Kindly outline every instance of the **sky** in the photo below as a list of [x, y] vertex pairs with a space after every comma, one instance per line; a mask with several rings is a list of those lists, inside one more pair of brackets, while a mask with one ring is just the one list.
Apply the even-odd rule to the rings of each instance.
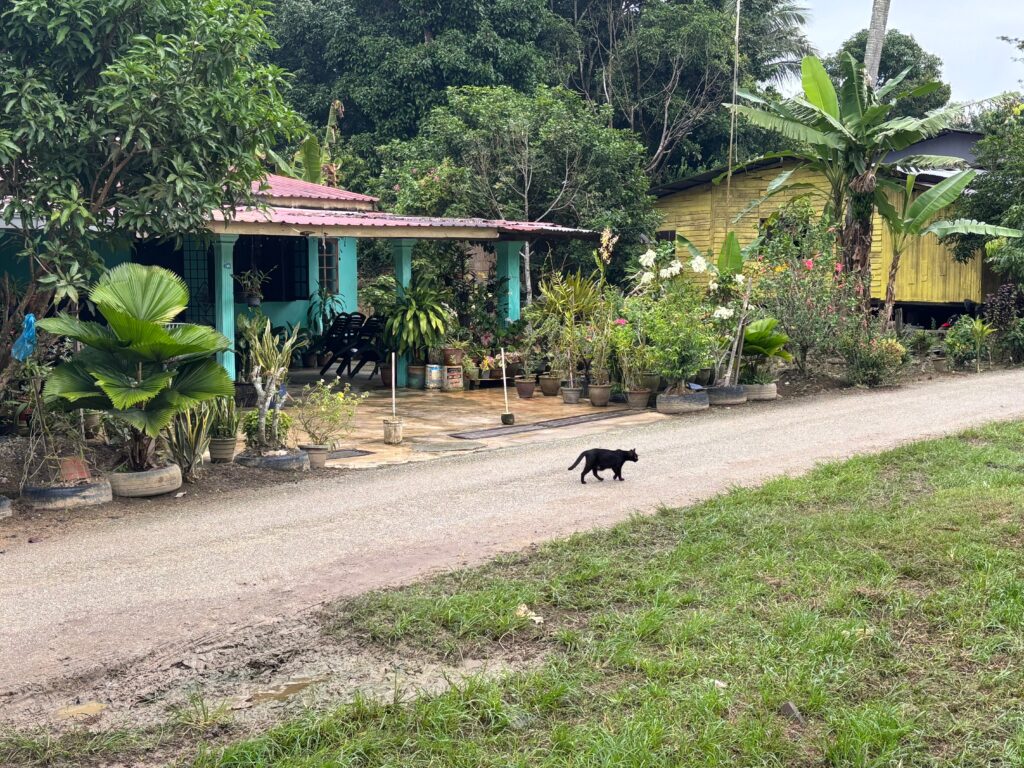
[[[1024, 90], [1024, 64], [1012, 60], [1018, 53], [1014, 47], [998, 39], [1002, 35], [1024, 39], [1024, 0], [891, 0], [888, 26], [912, 35], [924, 49], [938, 55], [943, 61], [943, 78], [952, 85], [952, 100], [963, 102], [977, 101], [1011, 90]], [[808, 27], [809, 38], [822, 54], [833, 54], [842, 43], [856, 31], [868, 27], [872, 0], [803, 0], [799, 4], [808, 8], [811, 15]]]

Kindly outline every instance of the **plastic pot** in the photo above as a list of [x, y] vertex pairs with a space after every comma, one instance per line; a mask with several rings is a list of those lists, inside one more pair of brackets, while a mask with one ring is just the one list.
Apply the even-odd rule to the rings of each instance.
[[238, 438], [213, 437], [210, 441], [209, 451], [211, 460], [211, 463], [231, 463], [237, 450]]
[[412, 389], [423, 389], [425, 384], [426, 365], [409, 365], [407, 371], [407, 388]]

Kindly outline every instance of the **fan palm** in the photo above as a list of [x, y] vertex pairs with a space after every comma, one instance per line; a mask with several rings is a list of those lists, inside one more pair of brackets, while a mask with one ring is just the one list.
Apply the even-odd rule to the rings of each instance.
[[[806, 56], [801, 64], [803, 95], [772, 102], [746, 92], [738, 94], [748, 103], [735, 105], [736, 112], [757, 126], [776, 131], [797, 144], [797, 149], [757, 157], [747, 165], [769, 158], [795, 159], [798, 165], [782, 173], [771, 182], [765, 196], [753, 202], [748, 210], [779, 193], [805, 189], [807, 195], [817, 194], [816, 186], [808, 182], [791, 182], [792, 175], [805, 168], [821, 174], [830, 185], [825, 210], [843, 222], [840, 238], [845, 267], [858, 277], [865, 305], [869, 297], [872, 230], [878, 177], [894, 171], [896, 162], [885, 159], [894, 151], [903, 150], [948, 128], [960, 113], [958, 107], [936, 110], [921, 118], [912, 117], [888, 118], [898, 100], [924, 95], [941, 86], [934, 81], [902, 93], [896, 93], [909, 68], [877, 89], [868, 86], [863, 68], [847, 52], [840, 61], [843, 78], [837, 90], [819, 59]], [[964, 163], [958, 158], [915, 154], [898, 160], [900, 166], [917, 168], [958, 167]]]
[[44, 330], [80, 342], [84, 348], [54, 370], [43, 391], [47, 400], [102, 411], [127, 425], [130, 436], [127, 459], [131, 469], [138, 472], [154, 465], [156, 438], [177, 414], [212, 398], [233, 395], [233, 383], [214, 355], [229, 348], [229, 340], [211, 327], [188, 324], [168, 326], [188, 306], [188, 288], [180, 277], [163, 268], [127, 263], [106, 272], [93, 288], [89, 297], [106, 323], [83, 321], [64, 314], [38, 322]]

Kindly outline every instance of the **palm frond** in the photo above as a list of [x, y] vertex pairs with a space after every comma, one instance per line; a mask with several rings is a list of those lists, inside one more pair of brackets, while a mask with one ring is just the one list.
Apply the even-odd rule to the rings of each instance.
[[101, 313], [107, 308], [152, 323], [170, 323], [188, 306], [189, 293], [183, 278], [166, 269], [129, 262], [116, 267], [103, 274], [91, 292], [90, 298], [100, 309]]

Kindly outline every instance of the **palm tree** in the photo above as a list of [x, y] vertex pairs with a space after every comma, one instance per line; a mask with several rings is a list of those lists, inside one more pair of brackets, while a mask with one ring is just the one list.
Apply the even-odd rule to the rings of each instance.
[[[885, 160], [891, 152], [907, 148], [948, 128], [959, 115], [958, 107], [936, 110], [921, 118], [904, 117], [889, 119], [889, 114], [898, 100], [926, 94], [941, 86], [934, 81], [898, 95], [896, 91], [909, 72], [909, 68], [877, 90], [867, 84], [863, 68], [848, 52], [841, 60], [843, 79], [837, 90], [819, 59], [806, 56], [801, 64], [803, 95], [772, 102], [742, 91], [738, 94], [748, 103], [734, 106], [735, 111], [756, 125], [778, 132], [798, 145], [795, 150], [773, 153], [748, 161], [747, 166], [764, 159], [790, 158], [798, 161], [797, 166], [780, 174], [769, 186], [765, 197], [754, 201], [742, 215], [765, 200], [782, 192], [803, 189], [808, 196], [818, 193], [815, 184], [789, 182], [795, 172], [808, 168], [822, 175], [830, 184], [825, 210], [842, 223], [840, 237], [844, 265], [858, 281], [864, 307], [870, 302], [870, 257], [878, 175], [893, 175], [896, 163]], [[960, 158], [922, 155], [900, 158], [899, 165], [914, 168], [957, 167], [964, 164]]]
[[864, 63], [866, 71], [867, 82], [872, 86], [876, 84], [880, 65], [882, 49], [884, 44], [890, 0], [873, 0], [871, 18], [868, 32]]

